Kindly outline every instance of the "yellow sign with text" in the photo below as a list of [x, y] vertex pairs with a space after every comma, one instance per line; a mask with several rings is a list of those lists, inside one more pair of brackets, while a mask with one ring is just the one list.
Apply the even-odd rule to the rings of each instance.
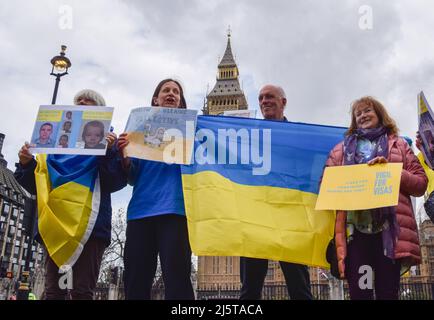
[[62, 110], [40, 110], [38, 113], [36, 122], [60, 122], [62, 118]]
[[112, 119], [113, 113], [114, 112], [107, 112], [99, 111], [90, 110], [86, 111], [83, 111], [83, 114], [82, 119], [85, 120], [102, 120], [102, 121], [106, 120], [110, 121]]
[[328, 167], [325, 169], [320, 190], [315, 209], [318, 210], [362, 210], [392, 206], [396, 206], [398, 202], [400, 183], [402, 168], [402, 163], [388, 163], [386, 164], [378, 164], [370, 166], [366, 164], [344, 166]]

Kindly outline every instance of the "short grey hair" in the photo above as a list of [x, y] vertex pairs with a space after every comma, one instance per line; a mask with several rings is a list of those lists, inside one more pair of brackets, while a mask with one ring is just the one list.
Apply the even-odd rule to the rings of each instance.
[[275, 86], [279, 93], [279, 94], [282, 98], [286, 98], [286, 94], [283, 88], [279, 86]]
[[261, 90], [266, 87], [272, 87], [276, 89], [278, 93], [281, 98], [285, 98], [286, 100], [286, 94], [282, 87], [281, 87], [277, 85], [270, 84], [266, 84], [261, 87]]
[[84, 98], [89, 99], [93, 101], [99, 106], [106, 106], [105, 101], [101, 94], [93, 90], [89, 89], [85, 89], [80, 91], [75, 95], [74, 100], [74, 104], [77, 105], [80, 98]]

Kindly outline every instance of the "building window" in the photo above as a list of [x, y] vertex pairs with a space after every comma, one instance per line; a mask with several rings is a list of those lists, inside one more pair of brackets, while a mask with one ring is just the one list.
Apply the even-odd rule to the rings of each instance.
[[10, 208], [9, 204], [5, 203], [4, 206], [3, 212], [7, 214], [9, 213]]
[[226, 274], [232, 274], [233, 270], [233, 261], [232, 257], [226, 257]]
[[10, 226], [9, 233], [11, 236], [15, 234], [16, 230], [16, 227], [14, 226]]
[[270, 268], [269, 266], [266, 277], [267, 280], [272, 281], [274, 278], [274, 268]]
[[219, 257], [213, 257], [213, 261], [212, 259], [213, 265], [213, 274], [219, 274]]

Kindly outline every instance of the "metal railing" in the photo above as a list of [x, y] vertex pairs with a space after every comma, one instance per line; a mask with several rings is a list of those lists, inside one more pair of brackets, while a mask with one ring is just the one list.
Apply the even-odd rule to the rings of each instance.
[[[401, 283], [400, 288], [400, 300], [434, 300], [434, 283], [426, 282], [422, 283]], [[196, 290], [196, 296], [197, 300], [230, 299], [239, 299], [239, 289], [223, 286], [215, 285], [207, 289], [200, 289]], [[285, 285], [265, 285], [262, 294], [262, 299], [267, 300], [288, 300], [289, 298], [286, 287]], [[315, 300], [330, 300], [330, 288], [328, 284], [311, 283], [311, 290]], [[109, 285], [98, 285], [95, 294], [95, 300], [108, 300]], [[152, 299], [159, 300], [164, 298], [164, 287], [154, 287], [151, 292]], [[345, 282], [343, 286], [343, 294], [345, 300], [350, 300], [348, 287]], [[124, 299], [124, 292], [123, 287], [120, 287], [118, 291], [118, 299]]]

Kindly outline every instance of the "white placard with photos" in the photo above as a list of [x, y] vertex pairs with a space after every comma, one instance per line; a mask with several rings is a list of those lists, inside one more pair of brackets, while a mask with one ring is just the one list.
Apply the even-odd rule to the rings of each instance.
[[30, 142], [32, 153], [51, 154], [103, 155], [105, 155], [107, 147], [107, 142], [105, 138], [110, 130], [114, 107], [97, 106], [43, 105], [39, 109], [37, 117]]

